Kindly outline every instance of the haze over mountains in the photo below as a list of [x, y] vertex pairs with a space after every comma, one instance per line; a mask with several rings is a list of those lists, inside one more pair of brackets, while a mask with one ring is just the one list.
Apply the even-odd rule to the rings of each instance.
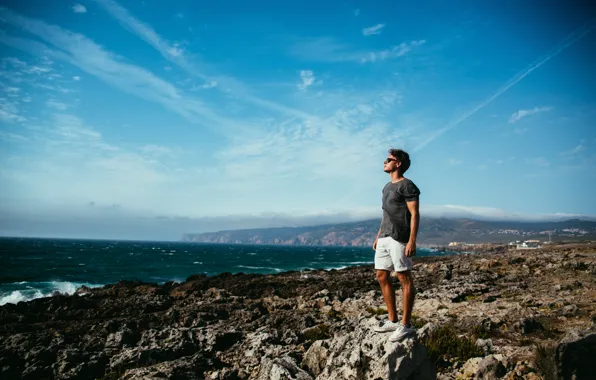
[[[424, 218], [421, 222], [418, 240], [418, 245], [444, 245], [454, 241], [472, 243], [506, 242], [518, 240], [537, 239], [543, 241], [549, 241], [549, 231], [552, 241], [596, 239], [596, 221], [573, 219], [561, 221], [499, 221], [477, 220], [465, 218]], [[372, 244], [379, 228], [380, 219], [371, 219], [366, 221], [298, 227], [266, 228], [231, 230], [207, 233], [188, 233], [183, 236], [184, 241], [211, 243], [246, 244], [314, 245], [367, 246]]]

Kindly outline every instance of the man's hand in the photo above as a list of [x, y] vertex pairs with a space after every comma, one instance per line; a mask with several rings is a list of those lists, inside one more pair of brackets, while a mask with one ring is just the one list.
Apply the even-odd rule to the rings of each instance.
[[406, 256], [409, 257], [415, 256], [416, 252], [416, 243], [411, 241], [407, 243], [405, 251]]
[[375, 250], [376, 251], [377, 244], [378, 242], [378, 237], [374, 242], [372, 247], [374, 251]]

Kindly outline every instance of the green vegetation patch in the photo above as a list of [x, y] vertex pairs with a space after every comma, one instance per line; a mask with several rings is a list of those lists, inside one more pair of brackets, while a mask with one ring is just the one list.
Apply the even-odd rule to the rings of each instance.
[[484, 356], [483, 350], [475, 345], [475, 341], [467, 337], [458, 337], [454, 330], [454, 327], [449, 325], [443, 325], [430, 333], [428, 337], [422, 342], [427, 349], [429, 356], [433, 362], [438, 366], [449, 361], [445, 359], [456, 358], [461, 362], [464, 362], [471, 358]]
[[387, 310], [383, 308], [377, 308], [369, 307], [365, 310], [369, 313], [373, 315], [382, 315], [387, 314]]
[[330, 338], [330, 336], [329, 325], [325, 324], [320, 324], [314, 328], [309, 329], [309, 330], [304, 333], [304, 339], [309, 342], [313, 342], [318, 340], [322, 340]]
[[412, 315], [410, 323], [411, 323], [412, 327], [413, 325], [416, 329], [420, 329], [421, 328], [428, 323], [425, 319], [422, 318], [415, 315]]
[[534, 356], [533, 360], [535, 364], [537, 370], [544, 380], [556, 380], [555, 355], [555, 345], [549, 344], [541, 345], [538, 345], [534, 351]]
[[484, 325], [480, 324], [480, 325], [475, 326], [472, 331], [473, 337], [477, 338], [478, 339], [487, 339], [491, 337], [492, 335], [492, 331]]
[[336, 321], [339, 321], [345, 319], [345, 317], [343, 313], [334, 309], [332, 309], [328, 312], [327, 313], [328, 317]]

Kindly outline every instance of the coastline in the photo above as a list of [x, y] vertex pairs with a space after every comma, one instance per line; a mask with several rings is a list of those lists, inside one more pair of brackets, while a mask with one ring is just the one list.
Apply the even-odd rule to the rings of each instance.
[[[370, 326], [387, 316], [372, 264], [338, 270], [294, 271], [266, 275], [225, 273], [215, 276], [194, 275], [181, 283], [168, 282], [163, 285], [125, 281], [98, 288], [81, 288], [72, 296], [59, 295], [0, 307], [0, 376], [7, 378], [121, 378], [125, 379], [159, 378], [200, 379], [267, 379], [275, 368], [285, 368], [297, 378], [324, 379], [348, 370], [373, 373], [383, 356], [368, 351], [363, 342], [375, 347], [386, 342], [387, 336], [370, 332]], [[417, 370], [425, 369], [430, 361], [442, 379], [474, 377], [480, 371], [490, 371], [481, 363], [492, 362], [492, 369], [510, 378], [536, 379], [544, 376], [539, 347], [552, 347], [573, 336], [594, 332], [596, 319], [596, 244], [573, 244], [529, 250], [490, 250], [469, 254], [416, 257], [414, 275], [417, 292], [413, 319], [421, 334], [400, 348], [409, 354], [422, 345], [428, 358], [418, 363]], [[440, 331], [444, 325], [457, 333], [451, 343], [457, 346], [471, 343], [476, 348], [461, 357], [451, 355], [434, 357], [432, 331]], [[322, 358], [341, 357], [357, 351], [367, 360], [338, 364]], [[338, 339], [351, 348], [344, 352], [338, 349]], [[400, 308], [401, 294], [397, 291], [397, 301]]]
[[[202, 273], [212, 276], [225, 272], [238, 273], [278, 273], [290, 270], [341, 269], [350, 266], [373, 263], [374, 252], [369, 248], [354, 248], [338, 246], [310, 247], [185, 243], [166, 242], [158, 243], [101, 242], [86, 240], [68, 240], [11, 239], [4, 242], [0, 256], [8, 268], [0, 276], [0, 305], [52, 296], [56, 293], [72, 295], [82, 285], [97, 287], [125, 280], [142, 281], [160, 284], [170, 281], [183, 282], [191, 274]], [[418, 255], [448, 254], [452, 252], [439, 252], [419, 248]]]

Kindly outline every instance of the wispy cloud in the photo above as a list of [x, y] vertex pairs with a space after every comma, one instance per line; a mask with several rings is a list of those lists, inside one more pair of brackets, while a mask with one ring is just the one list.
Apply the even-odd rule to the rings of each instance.
[[[137, 152], [120, 147], [106, 141], [100, 132], [75, 115], [62, 113], [56, 113], [43, 122], [43, 128], [38, 129], [38, 134], [33, 141], [14, 141], [14, 144], [29, 144], [29, 151], [41, 153], [22, 156], [15, 152], [15, 161], [0, 170], [0, 176], [12, 178], [11, 183], [16, 183], [31, 200], [49, 200], [74, 204], [87, 204], [90, 200], [104, 204], [125, 203], [131, 208], [145, 207], [144, 203], [156, 201], [160, 195], [158, 186], [168, 181], [168, 168], [160, 160], [168, 150], [155, 147], [146, 147]], [[44, 191], [36, 190], [42, 182]]]
[[426, 43], [426, 40], [415, 40], [401, 43], [386, 49], [370, 51], [354, 48], [353, 46], [339, 42], [333, 38], [326, 37], [303, 40], [291, 46], [289, 51], [291, 55], [304, 60], [323, 62], [348, 62], [365, 63], [374, 62], [401, 57], [414, 49]]
[[49, 100], [47, 101], [46, 102], [46, 106], [52, 108], [56, 110], [63, 111], [69, 108], [67, 104], [53, 100]]
[[149, 155], [156, 156], [173, 156], [174, 154], [173, 150], [170, 148], [165, 146], [150, 144], [141, 146], [139, 150], [144, 153]]
[[[16, 86], [29, 85], [41, 89], [49, 90], [62, 93], [68, 93], [72, 91], [57, 84], [53, 81], [60, 76], [52, 67], [53, 63], [47, 56], [42, 56], [35, 62], [26, 62], [14, 57], [5, 57], [0, 62], [0, 77], [6, 83], [10, 83]], [[0, 39], [7, 36], [0, 31]]]
[[222, 91], [233, 91], [236, 96], [249, 103], [278, 112], [296, 117], [307, 118], [311, 118], [314, 116], [305, 112], [265, 99], [260, 98], [251, 94], [244, 84], [235, 79], [223, 76], [206, 74], [195, 64], [187, 59], [182, 49], [175, 43], [171, 43], [162, 37], [150, 26], [137, 19], [126, 9], [113, 0], [94, 0], [102, 6], [128, 30], [143, 40], [150, 45], [161, 54], [164, 58], [177, 65], [191, 75], [201, 79], [208, 83], [215, 81], [220, 85], [216, 87]]
[[539, 166], [542, 167], [546, 167], [550, 166], [550, 162], [544, 157], [537, 157], [533, 158], [527, 159], [527, 163], [533, 165]]
[[544, 106], [542, 107], [537, 107], [530, 109], [525, 109], [519, 110], [513, 113], [509, 119], [509, 124], [513, 124], [525, 117], [549, 111], [553, 108], [549, 106]]
[[201, 85], [195, 86], [194, 86], [190, 89], [191, 91], [200, 90], [210, 89], [214, 88], [218, 86], [218, 82], [214, 81], [210, 81]]
[[572, 148], [572, 149], [562, 152], [561, 155], [567, 157], [573, 157], [586, 150], [586, 144], [587, 140], [586, 139], [582, 139], [579, 144]]
[[186, 96], [172, 84], [156, 76], [146, 69], [127, 63], [123, 58], [105, 50], [100, 46], [83, 35], [71, 32], [45, 22], [18, 15], [0, 6], [0, 14], [4, 22], [20, 28], [36, 36], [54, 46], [54, 49], [35, 41], [12, 37], [0, 33], [0, 43], [22, 50], [35, 55], [48, 56], [74, 65], [92, 75], [96, 76], [107, 83], [125, 92], [162, 105], [172, 111], [181, 115], [190, 121], [208, 126], [213, 123], [231, 129], [240, 127], [238, 124], [217, 114], [199, 100]]
[[[243, 163], [233, 162], [225, 162], [226, 170], [231, 174], [257, 180], [260, 184], [278, 181], [300, 179], [305, 182], [317, 180], [321, 181], [321, 186], [327, 186], [329, 181], [340, 177], [356, 180], [373, 176], [381, 169], [382, 158], [388, 148], [396, 139], [403, 140], [405, 131], [392, 129], [385, 116], [388, 110], [394, 107], [395, 97], [372, 89], [370, 93], [362, 93], [353, 99], [344, 96], [338, 100], [339, 104], [324, 104], [323, 107], [336, 109], [332, 115], [324, 119], [313, 121], [290, 120], [272, 127], [269, 133], [256, 135], [240, 135], [232, 142], [232, 146], [222, 153], [222, 158], [228, 158], [231, 151], [244, 157]], [[351, 168], [348, 172], [336, 169], [339, 161], [342, 166]]]
[[[273, 121], [267, 130], [245, 130], [233, 137], [230, 145], [216, 152], [215, 161], [207, 161], [204, 167], [194, 167], [186, 152], [179, 157], [175, 148], [150, 143], [131, 149], [108, 142], [99, 131], [72, 114], [57, 113], [48, 121], [44, 120], [38, 145], [32, 146], [32, 151], [44, 153], [33, 157], [22, 157], [21, 162], [0, 169], [0, 177], [11, 176], [17, 188], [27, 189], [30, 199], [85, 204], [92, 200], [98, 204], [121, 204], [127, 209], [142, 209], [171, 214], [198, 215], [218, 215], [234, 211], [243, 213], [280, 210], [287, 204], [286, 191], [313, 182], [323, 194], [317, 200], [305, 197], [296, 200], [291, 207], [297, 210], [342, 209], [352, 195], [344, 192], [341, 197], [325, 195], [325, 190], [337, 185], [337, 179], [358, 180], [374, 185], [374, 176], [382, 170], [382, 160], [390, 141], [395, 141], [397, 134], [384, 120], [383, 114], [392, 107], [394, 98], [375, 89], [346, 101], [345, 97], [335, 107], [332, 116], [321, 120], [302, 120], [295, 118], [282, 122]], [[214, 202], [210, 206], [200, 200], [214, 195], [230, 200], [223, 209]], [[243, 180], [243, 197], [237, 198], [237, 191], [229, 184]], [[44, 191], [40, 193], [34, 183], [44, 183]], [[349, 168], [348, 173], [344, 170], [337, 170], [338, 163]], [[364, 187], [357, 187], [350, 192], [362, 192]], [[230, 160], [231, 156], [241, 156], [242, 160]], [[110, 190], [114, 183], [118, 183], [118, 189]]]
[[[0, 131], [0, 139], [10, 142], [22, 142], [27, 141], [30, 139], [29, 138], [20, 134], [11, 132]], [[0, 120], [2, 120], [1, 116]]]
[[305, 90], [313, 84], [315, 80], [315, 78], [314, 74], [312, 70], [301, 70], [299, 74], [301, 82], [297, 85], [298, 89], [303, 90]]
[[[0, 83], [0, 121], [7, 123], [22, 122], [27, 119], [21, 114], [21, 105], [26, 102], [26, 96], [24, 97], [21, 93], [21, 88]], [[22, 83], [18, 82], [15, 84], [21, 85]], [[3, 74], [9, 74], [4, 72], [3, 72]]]
[[[425, 215], [430, 215], [434, 217], [461, 217], [478, 219], [483, 220], [500, 220], [523, 221], [556, 221], [579, 217], [583, 216], [578, 214], [562, 213], [546, 213], [542, 214], [536, 213], [521, 213], [492, 207], [457, 205], [429, 205], [424, 207], [423, 211]], [[583, 215], [584, 218], [594, 219], [594, 216]]]
[[23, 116], [21, 114], [16, 103], [9, 101], [5, 98], [0, 98], [0, 121], [7, 123], [18, 122], [22, 122], [27, 119]]
[[[382, 157], [388, 146], [401, 136], [388, 122], [388, 115], [399, 96], [386, 85], [361, 91], [340, 89], [322, 99], [312, 100], [303, 95], [305, 107], [325, 109], [318, 118], [271, 118], [259, 121], [258, 128], [250, 128], [252, 120], [246, 120], [247, 127], [234, 129], [203, 114], [201, 103], [191, 98], [177, 87], [154, 74], [105, 49], [86, 37], [43, 22], [19, 16], [9, 11], [0, 10], [1, 19], [32, 34], [42, 42], [0, 35], [0, 42], [39, 56], [48, 56], [53, 60], [69, 63], [125, 92], [160, 104], [192, 121], [210, 123], [215, 130], [228, 129], [229, 146], [224, 146], [205, 167], [194, 168], [180, 159], [180, 165], [163, 166], [162, 160], [172, 159], [165, 149], [150, 147], [127, 150], [106, 142], [81, 120], [64, 116], [57, 118], [45, 149], [51, 147], [52, 160], [37, 160], [35, 166], [11, 172], [20, 188], [33, 188], [33, 184], [18, 173], [32, 173], [32, 177], [51, 184], [48, 194], [34, 194], [30, 196], [46, 199], [68, 199], [70, 194], [82, 202], [84, 197], [102, 203], [116, 203], [132, 207], [150, 207], [167, 213], [185, 212], [197, 215], [229, 213], [233, 209], [250, 211], [283, 209], [288, 201], [268, 184], [292, 189], [298, 177], [302, 186], [316, 180], [322, 191], [337, 185], [337, 178], [347, 176], [337, 169], [338, 161], [350, 168], [349, 179], [368, 178], [372, 184], [374, 175], [381, 170]], [[328, 204], [342, 206], [347, 200], [334, 197], [316, 199], [316, 204], [306, 197], [292, 205], [297, 208], [317, 209]], [[214, 195], [232, 199], [225, 210], [212, 205], [206, 205], [196, 199]], [[242, 200], [238, 198], [230, 183], [239, 179], [246, 183]], [[77, 177], [78, 195], [62, 187]], [[160, 185], [168, 183], [167, 194], [176, 194], [164, 203]], [[119, 191], [113, 194], [105, 186], [119, 182]], [[142, 184], [149, 186], [137, 200], [133, 194], [141, 192]], [[230, 155], [243, 155], [242, 162], [229, 159]], [[84, 152], [84, 146], [94, 146], [90, 152]], [[352, 191], [363, 192], [362, 187]], [[245, 199], [252, 199], [249, 206]]]
[[417, 152], [442, 135], [446, 132], [454, 128], [485, 107], [499, 97], [534, 71], [543, 65], [592, 31], [595, 25], [587, 25], [577, 30], [569, 35], [561, 42], [557, 45], [548, 53], [533, 63], [528, 67], [514, 76], [493, 94], [481, 102], [477, 105], [460, 116], [447, 125], [433, 132], [417, 146], [414, 148], [413, 152]]
[[380, 23], [373, 26], [364, 28], [362, 29], [362, 33], [364, 36], [368, 36], [377, 35], [381, 33], [381, 28], [382, 30], [385, 26], [385, 24], [382, 24]]
[[87, 11], [86, 7], [84, 5], [80, 4], [77, 3], [72, 6], [72, 10], [76, 13], [86, 13]]
[[462, 164], [463, 162], [462, 160], [454, 158], [450, 158], [448, 162], [449, 162], [450, 165], [454, 166]]
[[381, 61], [394, 58], [401, 57], [416, 47], [422, 45], [427, 42], [424, 40], [416, 40], [418, 41], [403, 42], [396, 46], [391, 47], [391, 48], [378, 51], [371, 52], [361, 58], [362, 63]]

